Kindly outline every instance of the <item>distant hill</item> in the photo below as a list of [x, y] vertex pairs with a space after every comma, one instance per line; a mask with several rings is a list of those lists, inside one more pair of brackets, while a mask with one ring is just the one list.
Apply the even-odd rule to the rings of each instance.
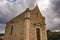
[[47, 32], [47, 36], [48, 40], [60, 40], [60, 32], [51, 32], [49, 29]]

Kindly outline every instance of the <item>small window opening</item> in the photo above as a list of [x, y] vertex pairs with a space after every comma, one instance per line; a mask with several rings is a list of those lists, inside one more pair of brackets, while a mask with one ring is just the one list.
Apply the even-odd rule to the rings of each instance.
[[37, 28], [36, 29], [37, 40], [40, 40], [40, 30], [41, 29]]
[[10, 35], [12, 35], [13, 31], [13, 26], [12, 24], [11, 29]]

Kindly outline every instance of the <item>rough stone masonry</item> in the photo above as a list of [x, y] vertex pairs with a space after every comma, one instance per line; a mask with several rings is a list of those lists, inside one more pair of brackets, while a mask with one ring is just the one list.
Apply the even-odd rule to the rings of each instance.
[[45, 18], [44, 18], [39, 10], [38, 6], [36, 5], [34, 9], [30, 10], [29, 9], [28, 7], [23, 13], [22, 13], [8, 22], [6, 25], [7, 25], [6, 28], [4, 38], [3, 40], [47, 40], [47, 35], [45, 26], [46, 26], [45, 22]]

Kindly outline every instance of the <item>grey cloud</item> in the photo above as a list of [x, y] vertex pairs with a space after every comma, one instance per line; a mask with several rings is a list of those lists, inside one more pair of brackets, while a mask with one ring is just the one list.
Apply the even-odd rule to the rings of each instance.
[[7, 25], [3, 24], [0, 24], [0, 33], [4, 33], [5, 31], [5, 26]]
[[57, 13], [56, 16], [60, 17], [60, 0], [55, 0], [51, 2], [54, 6], [52, 8], [54, 11], [55, 12]]
[[7, 21], [6, 15], [4, 15], [0, 10], [0, 23], [5, 24]]
[[49, 7], [44, 10], [43, 13], [46, 13], [44, 14], [46, 18], [47, 29], [54, 30], [55, 30], [59, 29], [60, 31], [60, 20], [59, 22], [60, 18], [60, 0], [50, 0], [50, 4], [48, 5]]
[[31, 0], [26, 0], [28, 5], [28, 7], [32, 8], [34, 5], [36, 1], [37, 0], [33, 0], [29, 1]]
[[0, 30], [4, 30], [4, 26], [7, 26], [4, 24], [0, 24]]
[[[0, 7], [0, 13], [1, 17], [0, 18], [3, 18], [0, 20], [6, 19], [7, 21], [11, 19], [17, 15], [18, 14], [20, 14], [17, 12], [21, 12], [23, 10], [22, 7], [23, 9], [22, 4], [21, 6], [22, 3], [22, 1], [20, 5], [19, 3], [18, 5], [17, 3], [12, 5], [9, 3], [5, 4], [4, 6]], [[2, 20], [1, 22], [3, 22]], [[6, 22], [5, 20], [4, 22]]]
[[[7, 22], [2, 19], [6, 19], [7, 21], [13, 18], [19, 14], [26, 9], [26, 8], [31, 7], [35, 4], [35, 0], [34, 1], [34, 2], [31, 0], [26, 1], [28, 0], [23, 1], [25, 0], [18, 0], [17, 2], [13, 3], [7, 2], [4, 6], [0, 7], [0, 20], [1, 18], [0, 22], [5, 22]], [[4, 21], [2, 21], [2, 20], [3, 20]]]

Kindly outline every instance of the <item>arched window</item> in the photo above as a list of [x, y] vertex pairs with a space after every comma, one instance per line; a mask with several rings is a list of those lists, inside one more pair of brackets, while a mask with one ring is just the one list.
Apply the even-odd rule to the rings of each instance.
[[41, 29], [37, 28], [36, 29], [37, 40], [40, 40], [40, 30]]
[[10, 35], [12, 35], [13, 31], [13, 26], [12, 24], [11, 29]]

